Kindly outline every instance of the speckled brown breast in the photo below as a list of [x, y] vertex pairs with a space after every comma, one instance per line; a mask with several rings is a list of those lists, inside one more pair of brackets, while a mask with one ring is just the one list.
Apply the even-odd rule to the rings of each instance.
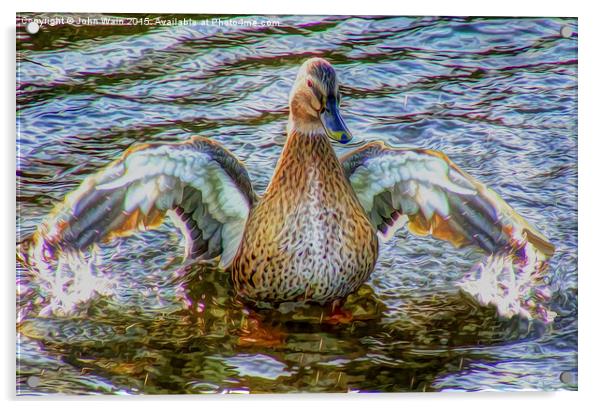
[[274, 302], [308, 300], [320, 302], [332, 301], [353, 292], [368, 278], [374, 267], [378, 252], [378, 242], [376, 233], [343, 173], [341, 166], [326, 135], [310, 136], [290, 134], [271, 182], [265, 194], [251, 211], [240, 247], [232, 265], [232, 274], [237, 293], [250, 300]]

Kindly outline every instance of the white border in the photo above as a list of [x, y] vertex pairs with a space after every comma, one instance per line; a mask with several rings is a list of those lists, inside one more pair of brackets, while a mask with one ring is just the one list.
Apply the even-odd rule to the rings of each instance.
[[[484, 0], [426, 1], [377, 0], [363, 1], [304, 0], [295, 2], [276, 1], [258, 2], [222, 0], [217, 2], [145, 0], [139, 3], [121, 0], [105, 0], [95, 3], [78, 0], [56, 0], [43, 3], [31, 0], [20, 0], [14, 3], [2, 2], [2, 81], [3, 161], [1, 183], [4, 198], [1, 202], [3, 221], [2, 237], [3, 313], [5, 336], [1, 337], [2, 347], [1, 375], [4, 399], [10, 401], [8, 406], [80, 407], [83, 403], [86, 407], [123, 406], [142, 403], [146, 406], [159, 407], [172, 400], [179, 406], [228, 407], [302, 406], [342, 404], [360, 408], [369, 404], [381, 406], [462, 408], [477, 406], [489, 409], [540, 405], [549, 408], [558, 408], [599, 406], [602, 396], [597, 396], [598, 383], [602, 378], [600, 373], [602, 334], [600, 328], [601, 296], [596, 293], [602, 289], [600, 263], [602, 232], [600, 211], [601, 197], [600, 191], [601, 181], [600, 158], [602, 134], [599, 123], [602, 117], [599, 112], [601, 92], [599, 77], [602, 71], [600, 55], [602, 37], [600, 15], [592, 4], [596, 2], [505, 0], [498, 2]], [[45, 401], [15, 398], [14, 391], [15, 374], [14, 279], [15, 161], [14, 98], [15, 50], [14, 24], [16, 11], [98, 12], [203, 13], [262, 14], [361, 14], [440, 15], [566, 16], [579, 18], [579, 307], [579, 392], [531, 393], [506, 393], [454, 394], [448, 393], [417, 394], [339, 395], [266, 395], [222, 397], [218, 396], [138, 397], [133, 399], [116, 397], [53, 399]]]

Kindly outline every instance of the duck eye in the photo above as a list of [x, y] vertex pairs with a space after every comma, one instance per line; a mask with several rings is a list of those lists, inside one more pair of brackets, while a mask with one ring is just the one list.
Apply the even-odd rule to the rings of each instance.
[[310, 79], [308, 79], [307, 82], [307, 86], [311, 88], [313, 87], [313, 81]]

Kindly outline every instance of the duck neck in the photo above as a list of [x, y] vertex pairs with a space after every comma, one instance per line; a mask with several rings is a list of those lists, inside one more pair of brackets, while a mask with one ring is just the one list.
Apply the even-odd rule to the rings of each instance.
[[265, 194], [275, 193], [275, 191], [301, 192], [311, 185], [320, 187], [328, 178], [344, 178], [342, 168], [328, 137], [323, 129], [314, 129], [310, 132], [304, 131], [293, 126], [294, 122], [289, 121], [287, 140], [279, 160], [271, 182]]

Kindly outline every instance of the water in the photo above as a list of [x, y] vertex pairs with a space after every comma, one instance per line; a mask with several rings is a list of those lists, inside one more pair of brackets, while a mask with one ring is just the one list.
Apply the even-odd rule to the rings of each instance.
[[[337, 326], [320, 323], [320, 311], [249, 311], [235, 302], [229, 278], [211, 264], [181, 266], [181, 238], [171, 225], [102, 247], [93, 288], [70, 306], [56, 306], [56, 294], [69, 283], [53, 283], [17, 264], [18, 301], [17, 389], [19, 394], [75, 393], [86, 394], [337, 391], [417, 391], [509, 389], [576, 389], [577, 353], [577, 20], [550, 18], [494, 18], [262, 16], [247, 19], [279, 21], [278, 27], [129, 25], [125, 26], [45, 25], [32, 37], [19, 26], [17, 38], [18, 67], [17, 242], [31, 234], [51, 208], [82, 180], [135, 143], [184, 140], [195, 134], [219, 140], [246, 163], [257, 191], [264, 191], [284, 142], [288, 95], [299, 65], [310, 56], [323, 56], [334, 64], [342, 84], [342, 113], [357, 141], [383, 140], [395, 145], [428, 147], [446, 152], [458, 165], [494, 189], [558, 246], [550, 265], [549, 281], [554, 293], [550, 307], [558, 315], [552, 325], [498, 317], [495, 309], [478, 307], [454, 286], [482, 255], [473, 249], [456, 250], [450, 245], [398, 231], [397, 238], [382, 247], [379, 263], [366, 287], [348, 303], [360, 320]], [[559, 34], [566, 25], [573, 34], [566, 39]], [[200, 20], [208, 16], [164, 16]], [[341, 154], [354, 147], [335, 147]]]

